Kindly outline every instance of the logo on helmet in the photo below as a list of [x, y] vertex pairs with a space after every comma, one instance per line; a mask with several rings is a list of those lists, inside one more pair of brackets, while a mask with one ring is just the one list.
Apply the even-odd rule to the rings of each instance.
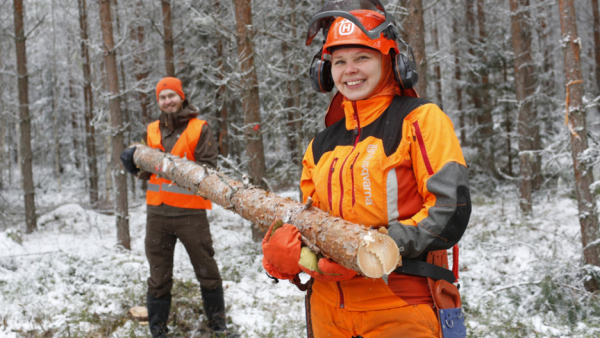
[[353, 23], [347, 19], [343, 19], [345, 20], [342, 20], [340, 25], [339, 28], [339, 34], [342, 35], [349, 35], [353, 33], [355, 27], [354, 23]]

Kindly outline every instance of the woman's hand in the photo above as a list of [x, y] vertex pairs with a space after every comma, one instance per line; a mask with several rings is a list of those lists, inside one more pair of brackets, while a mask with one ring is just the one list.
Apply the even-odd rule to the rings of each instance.
[[306, 273], [310, 275], [317, 280], [325, 282], [336, 282], [350, 279], [357, 275], [355, 271], [348, 269], [329, 259], [325, 258], [320, 258], [312, 251], [307, 247], [302, 247], [301, 256], [298, 266]]
[[293, 279], [294, 276], [301, 272], [298, 262], [300, 259], [301, 248], [302, 244], [301, 239], [301, 235], [297, 228], [289, 224], [284, 224], [282, 220], [275, 220], [267, 232], [262, 242], [263, 260], [263, 266], [268, 274], [279, 279]]

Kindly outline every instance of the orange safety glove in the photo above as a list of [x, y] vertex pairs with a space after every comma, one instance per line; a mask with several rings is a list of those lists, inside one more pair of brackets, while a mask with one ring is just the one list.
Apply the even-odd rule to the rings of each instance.
[[296, 227], [290, 224], [284, 224], [282, 220], [275, 220], [267, 232], [262, 242], [263, 259], [262, 263], [264, 268], [268, 274], [279, 279], [293, 279], [293, 277], [302, 271], [298, 265], [302, 245], [300, 233]]
[[301, 256], [298, 266], [306, 273], [310, 275], [317, 280], [325, 282], [336, 282], [350, 279], [357, 275], [355, 271], [348, 269], [329, 259], [328, 258], [320, 257], [307, 247], [302, 247]]

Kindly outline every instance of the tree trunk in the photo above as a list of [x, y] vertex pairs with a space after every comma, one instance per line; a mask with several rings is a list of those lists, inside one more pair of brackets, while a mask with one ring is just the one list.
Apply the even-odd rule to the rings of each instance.
[[37, 229], [37, 217], [35, 207], [35, 192], [32, 169], [33, 163], [33, 155], [31, 143], [31, 127], [28, 98], [28, 78], [26, 48], [26, 39], [24, 30], [23, 9], [23, 0], [14, 0], [14, 21], [18, 81], [19, 103], [19, 108], [20, 150], [21, 157], [20, 164], [22, 180], [22, 186], [24, 194], [26, 233], [31, 233]]
[[141, 170], [154, 173], [171, 181], [178, 186], [194, 193], [222, 206], [257, 224], [263, 231], [268, 229], [269, 225], [279, 218], [297, 227], [303, 236], [303, 241], [312, 249], [348, 268], [368, 277], [377, 278], [394, 270], [398, 264], [400, 259], [398, 247], [384, 229], [380, 231], [351, 223], [337, 217], [332, 217], [322, 210], [303, 205], [291, 199], [278, 196], [254, 186], [240, 183], [216, 171], [170, 154], [166, 154], [146, 146], [138, 145], [134, 155], [134, 161]]
[[[437, 104], [443, 112], [443, 100], [442, 85], [441, 62], [441, 58], [440, 56], [434, 66], [436, 77], [436, 92]], [[435, 7], [433, 10], [433, 19], [434, 17], [433, 28], [432, 38], [435, 45], [436, 53], [441, 54], [438, 38], [438, 24], [436, 12]]]
[[[298, 182], [303, 168], [302, 164], [303, 152], [302, 138], [303, 140], [302, 125], [303, 118], [302, 116], [302, 112], [300, 108], [301, 104], [300, 85], [300, 78], [299, 62], [292, 62], [291, 83], [291, 92], [293, 100], [293, 120], [294, 132], [292, 136], [296, 140], [293, 152], [294, 156], [294, 161], [298, 168]], [[297, 8], [295, 0], [290, 0], [290, 9], [291, 7], [290, 20], [292, 42], [293, 41], [295, 45], [297, 41], [297, 14], [296, 12]]]
[[599, 0], [591, 0], [593, 15], [594, 44], [595, 50], [595, 64], [597, 89], [598, 91], [597, 95], [600, 95], [600, 15]]
[[242, 93], [242, 104], [243, 106], [246, 144], [246, 150], [249, 161], [249, 172], [251, 183], [258, 186], [264, 187], [265, 167], [264, 149], [261, 128], [260, 103], [258, 83], [256, 69], [254, 65], [254, 48], [253, 44], [251, 0], [235, 0], [238, 53], [238, 58], [240, 66]]
[[[8, 152], [8, 157], [6, 150], [6, 126], [7, 122], [4, 116], [5, 108], [5, 103], [3, 97], [4, 87], [4, 83], [3, 74], [0, 74], [0, 190], [4, 189], [4, 168], [10, 165], [10, 152]], [[1, 49], [0, 52], [0, 69], [4, 68], [3, 67], [3, 54]], [[7, 184], [10, 186], [10, 177]], [[9, 159], [8, 164], [6, 161], [7, 157]], [[7, 168], [10, 174], [10, 167]]]
[[[143, 126], [147, 126], [151, 121], [148, 111], [148, 96], [145, 91], [146, 88], [145, 81], [148, 75], [144, 62], [145, 56], [141, 51], [145, 51], [144, 43], [145, 37], [145, 30], [143, 24], [138, 24], [137, 28], [130, 30], [130, 38], [138, 43], [137, 47], [133, 54], [134, 63], [136, 67], [135, 75], [137, 81], [142, 87], [140, 91], [138, 91], [139, 97], [142, 121]], [[139, 21], [142, 17], [143, 5], [141, 1], [138, 1], [136, 7], [136, 16]], [[144, 132], [144, 142], [146, 139], [145, 130]]]
[[124, 129], [122, 121], [122, 117], [119, 94], [119, 82], [117, 68], [116, 52], [114, 46], [110, 0], [99, 0], [100, 19], [105, 52], [104, 57], [108, 88], [111, 95], [110, 101], [110, 113], [112, 141], [112, 173], [115, 183], [115, 212], [118, 244], [126, 249], [130, 250], [130, 242], [128, 214], [127, 183], [127, 178], [119, 157], [124, 149], [124, 142], [123, 135]]
[[[240, 65], [242, 96], [241, 100], [244, 114], [244, 131], [246, 142], [246, 153], [248, 157], [248, 169], [251, 183], [257, 186], [266, 187], [265, 180], [266, 173], [264, 151], [261, 124], [259, 90], [256, 69], [254, 65], [254, 53], [252, 25], [252, 15], [251, 0], [235, 0], [237, 40], [238, 50], [238, 61]], [[264, 232], [258, 232], [257, 228], [253, 226], [253, 240], [259, 240], [262, 236]]]
[[69, 82], [70, 111], [71, 115], [72, 139], [73, 159], [77, 169], [80, 169], [81, 166], [79, 145], [80, 143], [78, 139], [80, 133], [78, 120], [77, 117], [77, 98], [72, 77]]
[[163, 20], [163, 24], [164, 34], [163, 32], [164, 44], [165, 61], [166, 71], [166, 75], [170, 77], [175, 77], [174, 50], [174, 45], [172, 25], [172, 21], [171, 0], [161, 0], [162, 6]]
[[[456, 108], [459, 119], [460, 138], [460, 142], [463, 147], [467, 146], [466, 132], [465, 119], [465, 114], [463, 110], [462, 95], [462, 88], [463, 86], [461, 77], [461, 63], [460, 54], [459, 33], [458, 28], [459, 24], [457, 16], [455, 14], [453, 21], [453, 45], [455, 65], [455, 73], [454, 71], [455, 78]], [[455, 2], [455, 6], [459, 3]]]
[[483, 159], [483, 163], [489, 174], [493, 175], [496, 173], [495, 162], [494, 136], [492, 110], [493, 109], [490, 94], [489, 72], [487, 64], [487, 59], [485, 47], [488, 38], [485, 24], [486, 18], [483, 0], [477, 0], [477, 11], [479, 34], [479, 39], [481, 51], [478, 54], [483, 67], [477, 70], [481, 77], [481, 85], [475, 93], [480, 97], [481, 107], [477, 110], [478, 140], [478, 146]]
[[[597, 241], [598, 237], [598, 216], [596, 212], [596, 200], [589, 187], [594, 182], [592, 168], [585, 162], [581, 160], [581, 156], [588, 149], [588, 141], [586, 125], [586, 111], [582, 99], [584, 95], [584, 87], [582, 79], [580, 55], [580, 47], [578, 35], [574, 0], [559, 0], [559, 11], [562, 36], [561, 43], [563, 43], [564, 62], [566, 75], [567, 99], [566, 105], [570, 134], [576, 193], [578, 201], [579, 217], [581, 228], [584, 258], [586, 263], [595, 266], [600, 266], [600, 246]], [[593, 280], [585, 286], [590, 290], [598, 290], [598, 283]]]
[[[468, 43], [468, 61], [470, 65], [468, 73], [468, 83], [466, 89], [468, 95], [475, 111], [478, 112], [482, 109], [482, 102], [481, 97], [478, 92], [481, 86], [480, 79], [476, 71], [476, 65], [478, 62], [474, 47], [476, 43], [475, 34], [475, 28], [474, 0], [466, 0], [466, 32]], [[471, 143], [476, 146], [479, 147], [481, 143], [479, 137], [479, 130], [470, 132], [475, 136]], [[479, 148], [480, 154], [479, 162], [483, 162], [486, 154], [481, 154], [482, 150], [483, 149]], [[473, 127], [476, 125], [472, 115], [469, 115], [468, 118]]]
[[539, 130], [537, 126], [537, 114], [532, 97], [535, 91], [535, 76], [531, 51], [531, 40], [532, 42], [529, 11], [524, 11], [522, 7], [529, 6], [529, 0], [510, 0], [511, 18], [512, 39], [515, 57], [514, 64], [516, 94], [518, 103], [518, 120], [520, 173], [521, 178], [520, 191], [520, 206], [523, 214], [530, 214], [532, 210], [532, 199], [533, 181], [536, 174], [536, 155], [532, 151], [539, 150], [539, 141]]
[[[225, 96], [227, 88], [226, 83], [220, 83], [217, 96], [218, 109], [219, 131], [218, 143], [221, 155], [225, 157], [229, 156], [228, 114], [227, 103]], [[217, 66], [218, 70], [217, 77], [220, 82], [224, 79], [223, 75], [224, 69], [224, 42], [225, 38], [223, 36], [219, 36], [216, 47], [217, 51]], [[214, 6], [215, 8], [215, 14], [218, 18], [220, 14], [220, 0], [215, 0]]]
[[428, 83], [427, 78], [427, 62], [425, 50], [425, 35], [422, 0], [408, 0], [408, 18], [405, 22], [404, 26], [404, 30], [407, 34], [408, 39], [408, 43], [412, 46], [416, 60], [417, 67], [417, 71], [419, 75], [419, 80], [415, 89], [420, 97], [427, 98], [427, 87]]
[[89, 196], [89, 201], [92, 206], [96, 205], [98, 201], [98, 175], [95, 133], [95, 128], [91, 123], [94, 117], [93, 112], [93, 95], [91, 81], [90, 60], [87, 42], [88, 38], [87, 9], [86, 0], [78, 0], [81, 43], [81, 50], [84, 86], [85, 127], [87, 164], [88, 170]]

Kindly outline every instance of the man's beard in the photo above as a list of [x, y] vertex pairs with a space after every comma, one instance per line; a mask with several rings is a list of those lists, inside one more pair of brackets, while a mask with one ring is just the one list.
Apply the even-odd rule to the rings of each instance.
[[160, 116], [160, 123], [169, 129], [170, 132], [173, 132], [175, 128], [175, 124], [177, 119], [176, 114], [177, 116], [177, 112], [171, 113], [162, 112]]

